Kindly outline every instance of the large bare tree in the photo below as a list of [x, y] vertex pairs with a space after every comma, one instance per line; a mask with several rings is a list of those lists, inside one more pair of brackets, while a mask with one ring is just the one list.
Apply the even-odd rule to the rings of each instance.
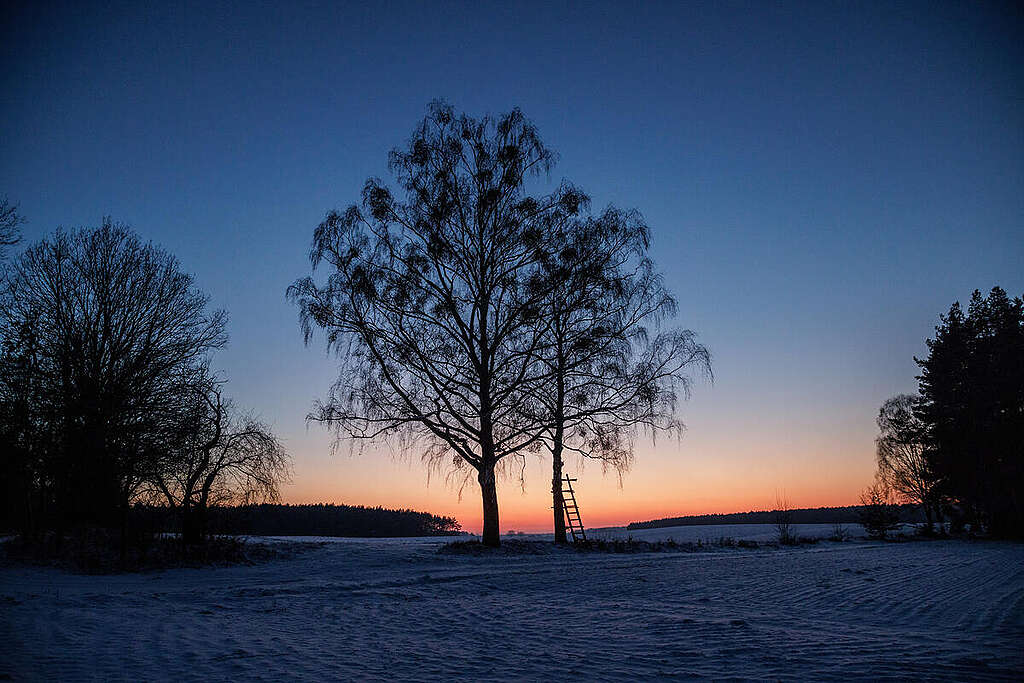
[[499, 518], [495, 476], [510, 462], [541, 446], [547, 417], [525, 407], [551, 377], [541, 358], [548, 330], [542, 316], [552, 284], [546, 263], [556, 251], [559, 228], [578, 216], [583, 196], [566, 183], [547, 195], [531, 196], [527, 191], [528, 178], [550, 170], [554, 157], [518, 109], [499, 118], [456, 115], [450, 106], [435, 102], [405, 148], [393, 150], [389, 162], [396, 181], [394, 188], [377, 179], [367, 180], [360, 205], [329, 214], [316, 230], [311, 255], [313, 269], [328, 269], [326, 282], [302, 278], [289, 288], [289, 296], [298, 303], [307, 343], [315, 329], [324, 329], [329, 346], [343, 358], [340, 375], [326, 400], [318, 404], [309, 418], [335, 427], [339, 436], [360, 440], [391, 436], [414, 437], [431, 463], [473, 467], [481, 488], [484, 544], [499, 545]]
[[562, 487], [564, 457], [567, 452], [598, 461], [622, 474], [632, 463], [634, 436], [641, 427], [652, 433], [682, 429], [674, 411], [679, 394], [688, 392], [693, 371], [710, 375], [710, 355], [689, 330], [661, 329], [660, 324], [675, 314], [676, 304], [647, 255], [650, 231], [638, 212], [621, 210], [611, 207], [597, 217], [572, 223], [560, 236], [561, 249], [550, 262], [550, 281], [555, 285], [546, 302], [542, 320], [546, 331], [543, 359], [551, 378], [534, 398], [550, 420], [544, 442], [552, 457], [552, 493], [555, 542], [566, 542]]
[[192, 277], [181, 270], [176, 258], [159, 248], [143, 242], [126, 227], [107, 220], [98, 228], [68, 232], [60, 230], [26, 250], [9, 267], [0, 296], [0, 330], [19, 366], [20, 390], [52, 437], [39, 458], [42, 487], [58, 508], [57, 523], [109, 523], [119, 510], [122, 530], [128, 505], [149, 474], [159, 440], [154, 437], [178, 395], [176, 372], [184, 366], [199, 362], [226, 342], [224, 311], [208, 311], [208, 296], [195, 288]]

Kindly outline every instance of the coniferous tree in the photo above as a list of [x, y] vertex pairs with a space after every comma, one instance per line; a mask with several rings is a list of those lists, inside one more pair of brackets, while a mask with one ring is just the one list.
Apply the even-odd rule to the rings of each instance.
[[940, 492], [948, 502], [960, 507], [966, 519], [1000, 535], [1024, 535], [1024, 405], [1024, 304], [1020, 298], [1011, 298], [997, 286], [986, 297], [976, 290], [965, 314], [957, 302], [941, 319], [934, 338], [928, 340], [929, 355], [921, 361], [919, 416], [927, 427], [927, 458]]

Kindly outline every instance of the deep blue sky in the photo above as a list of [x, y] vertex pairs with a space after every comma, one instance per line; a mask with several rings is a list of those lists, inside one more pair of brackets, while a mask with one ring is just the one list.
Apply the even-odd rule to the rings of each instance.
[[[871, 473], [875, 411], [887, 395], [915, 389], [913, 355], [925, 353], [924, 340], [950, 302], [999, 283], [1013, 294], [1024, 293], [1024, 39], [1020, 9], [997, 4], [743, 3], [482, 4], [235, 4], [29, 3], [3, 10], [0, 193], [21, 204], [29, 242], [61, 226], [95, 225], [108, 214], [172, 251], [231, 318], [231, 347], [218, 358], [237, 399], [274, 422], [297, 458], [293, 499], [330, 498], [352, 502], [402, 504], [424, 488], [421, 467], [368, 456], [329, 458], [327, 436], [302, 424], [312, 398], [324, 394], [334, 372], [321, 347], [304, 348], [285, 286], [307, 272], [311, 230], [327, 210], [355, 201], [367, 175], [386, 176], [386, 151], [405, 140], [433, 97], [475, 114], [521, 108], [562, 158], [551, 179], [568, 178], [592, 194], [597, 209], [608, 203], [640, 208], [654, 229], [653, 254], [680, 300], [680, 323], [697, 331], [714, 354], [715, 385], [699, 385], [681, 413], [691, 429], [682, 443], [647, 448], [623, 489], [594, 481], [618, 501], [607, 515], [653, 512], [644, 483], [668, 478], [679, 485], [657, 503], [665, 512], [764, 506], [780, 488], [799, 504], [849, 503]], [[453, 492], [433, 483], [428, 498], [410, 501], [472, 517], [478, 503], [456, 505]], [[522, 500], [544, 499], [543, 466]]]

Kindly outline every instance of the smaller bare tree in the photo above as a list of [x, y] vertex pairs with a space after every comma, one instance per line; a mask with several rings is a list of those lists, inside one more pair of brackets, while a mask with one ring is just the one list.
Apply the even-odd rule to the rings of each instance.
[[925, 453], [926, 427], [915, 411], [918, 399], [912, 395], [901, 394], [886, 400], [881, 407], [877, 420], [880, 432], [876, 440], [876, 449], [879, 475], [901, 501], [921, 505], [926, 515], [927, 529], [931, 532], [938, 507], [935, 497], [935, 480]]
[[238, 412], [222, 392], [223, 382], [209, 376], [204, 367], [185, 389], [186, 394], [176, 436], [162, 458], [162, 465], [153, 473], [152, 484], [167, 503], [181, 513], [183, 542], [191, 545], [202, 541], [208, 536], [208, 512], [211, 506], [262, 502], [276, 502], [279, 498], [278, 486], [290, 477], [290, 459], [279, 441], [267, 425], [249, 415]]

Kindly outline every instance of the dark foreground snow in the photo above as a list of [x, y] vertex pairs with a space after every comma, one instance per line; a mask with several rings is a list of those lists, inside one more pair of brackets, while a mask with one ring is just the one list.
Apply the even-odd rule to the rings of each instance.
[[253, 567], [173, 570], [159, 573], [112, 576], [78, 576], [47, 569], [0, 568], [0, 675], [22, 680], [432, 679], [454, 680], [513, 679], [619, 680], [641, 678], [884, 679], [1019, 680], [1024, 674], [1024, 545], [949, 541], [902, 543], [846, 542], [785, 549], [716, 548], [706, 552], [614, 555], [559, 552], [491, 556], [437, 554], [441, 539], [337, 541], [292, 559]]

